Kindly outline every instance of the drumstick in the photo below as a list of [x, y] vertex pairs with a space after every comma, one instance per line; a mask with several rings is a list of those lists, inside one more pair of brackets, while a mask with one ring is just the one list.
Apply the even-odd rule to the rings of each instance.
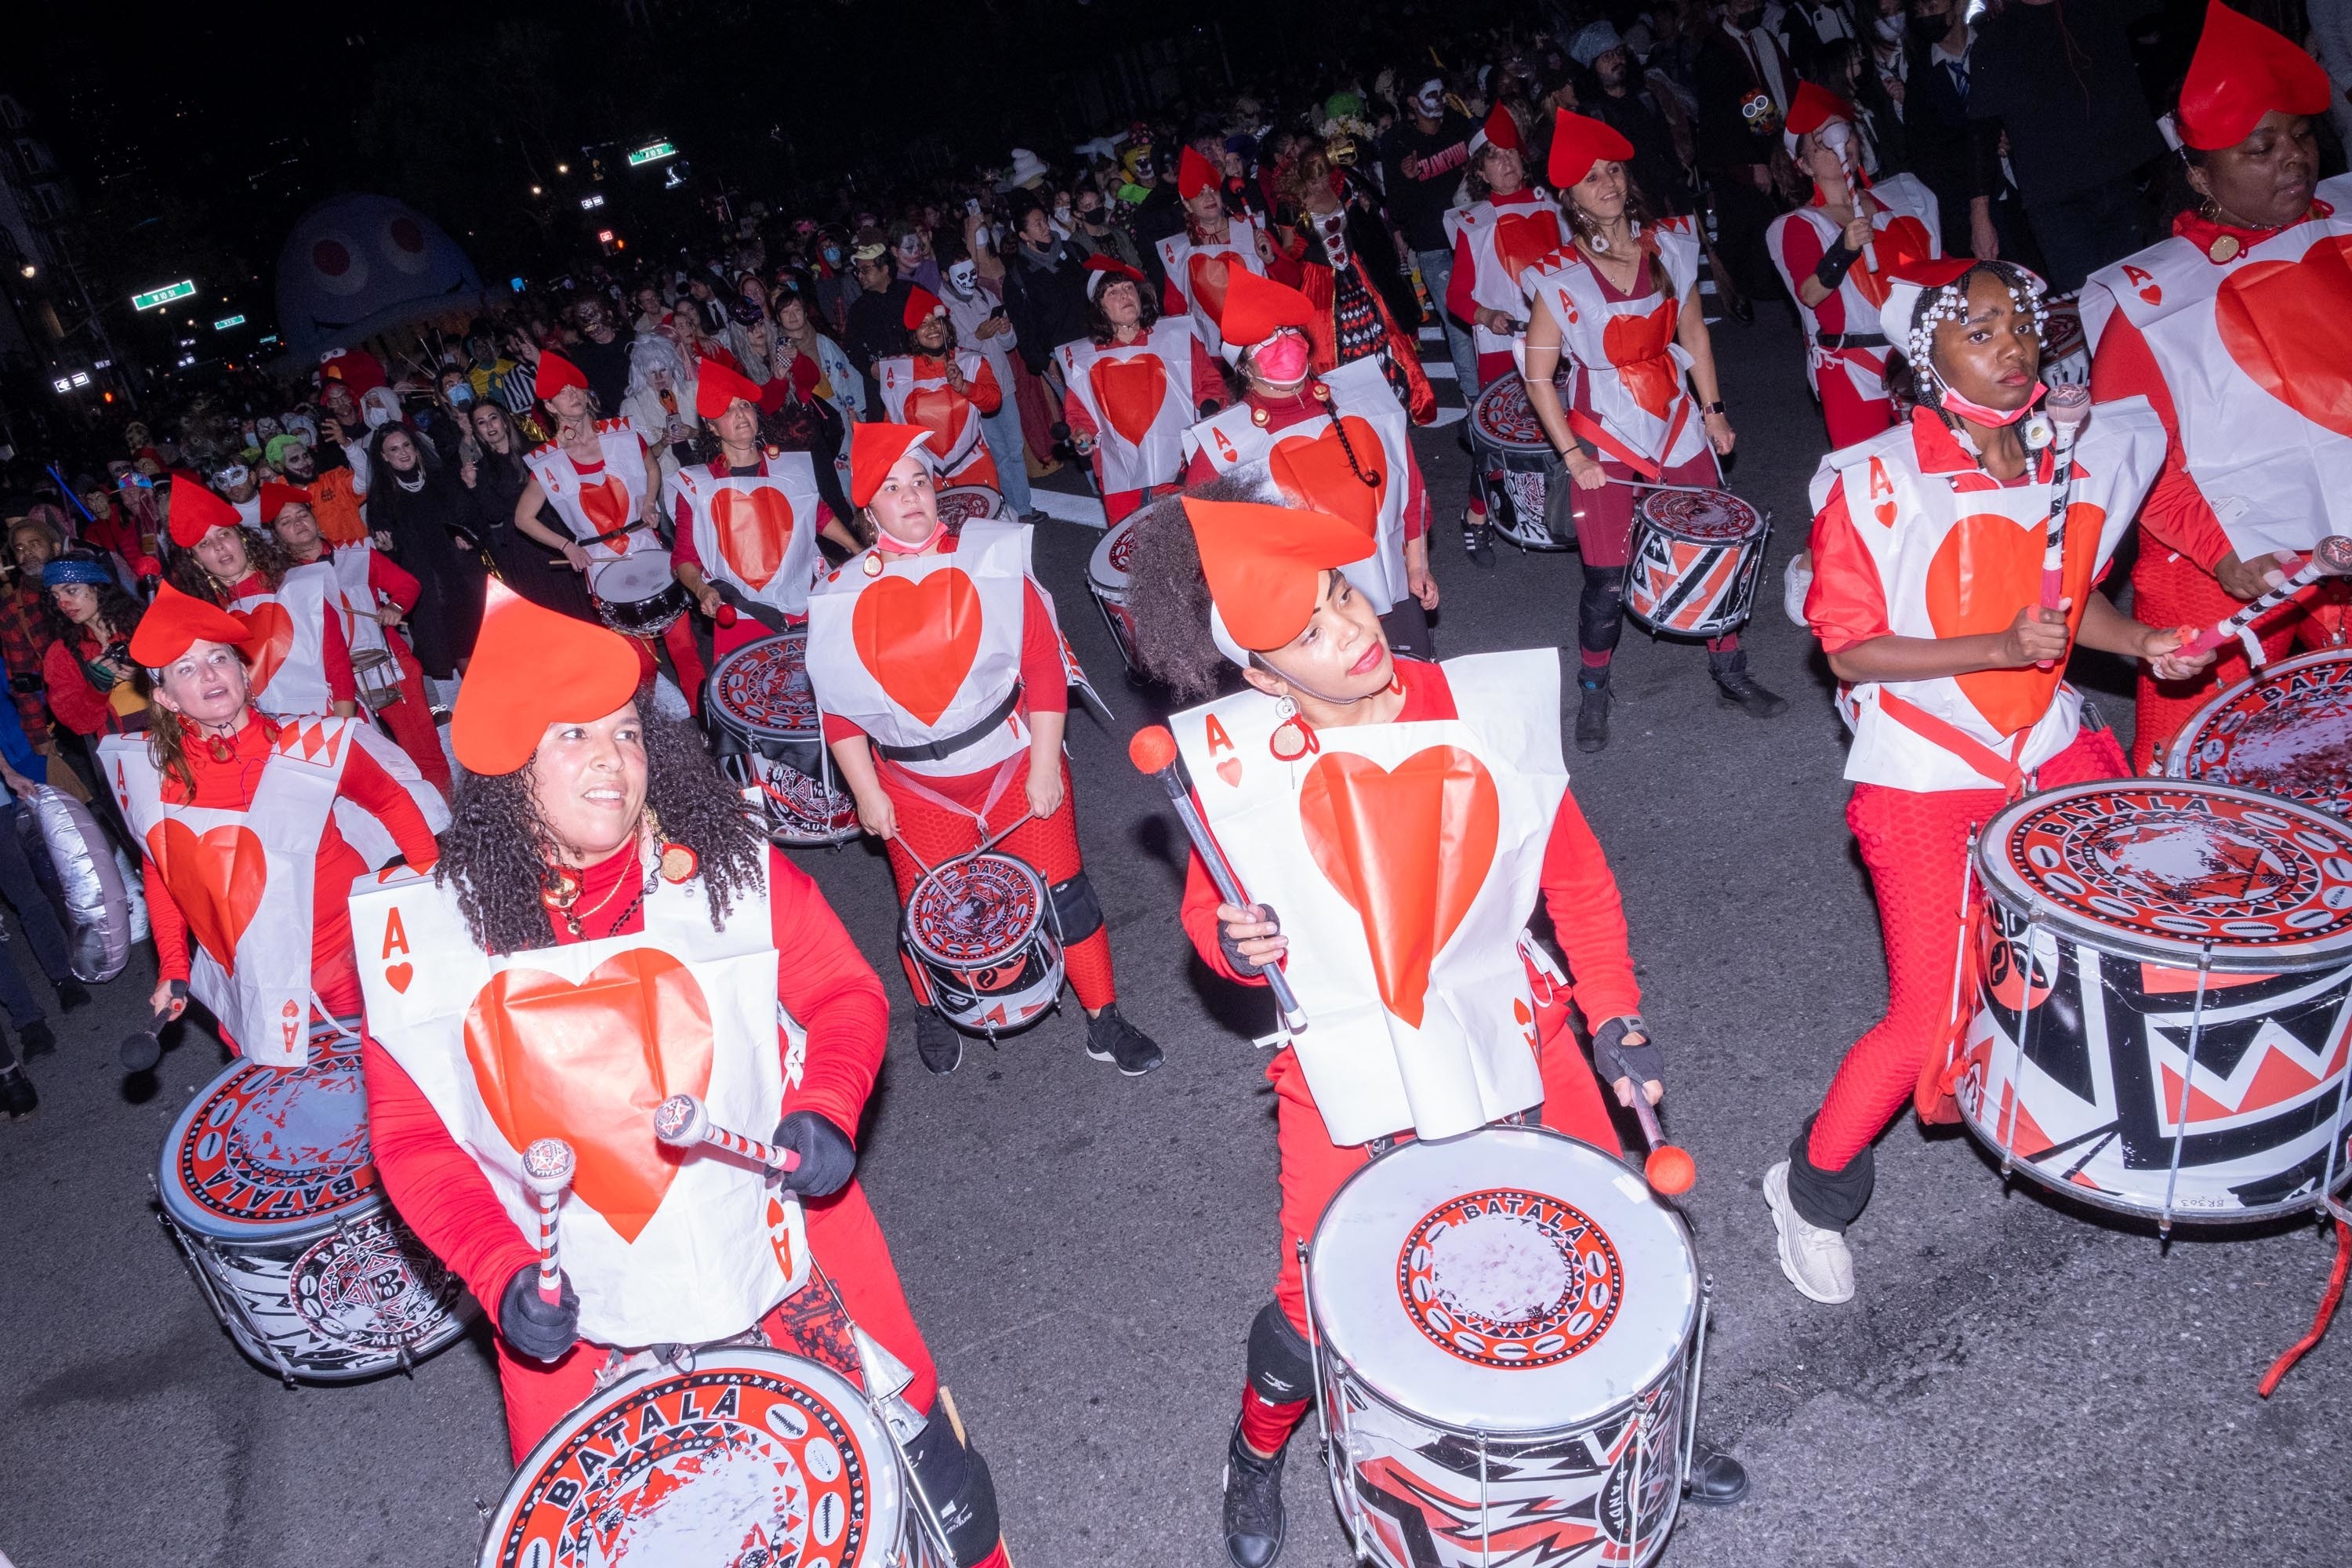
[[1663, 1195], [1677, 1195], [1691, 1189], [1696, 1180], [1695, 1163], [1688, 1152], [1666, 1141], [1645, 1093], [1637, 1083], [1632, 1097], [1632, 1107], [1643, 1137], [1651, 1151], [1644, 1163], [1644, 1176], [1654, 1190]]
[[2191, 656], [2220, 647], [2273, 608], [2302, 595], [2324, 577], [2352, 575], [2352, 536], [2330, 535], [2318, 541], [2308, 562], [2288, 580], [2199, 635], [2176, 651]]
[[538, 1288], [541, 1299], [551, 1305], [561, 1305], [561, 1275], [557, 1260], [556, 1221], [562, 1197], [571, 1184], [575, 1167], [575, 1155], [569, 1142], [556, 1137], [535, 1139], [525, 1151], [521, 1164], [522, 1182], [537, 1200], [539, 1214], [538, 1247], [540, 1255]]
[[791, 1172], [801, 1163], [797, 1152], [759, 1141], [713, 1123], [703, 1102], [693, 1094], [681, 1093], [666, 1100], [655, 1111], [654, 1125], [657, 1138], [664, 1143], [684, 1149], [706, 1142], [779, 1172]]
[[[1843, 121], [1833, 121], [1821, 128], [1820, 140], [1831, 148], [1840, 160], [1847, 185], [1850, 204], [1857, 214], [1866, 213], [1863, 204], [1866, 197], [1861, 186], [1851, 136], [1851, 128]], [[1874, 240], [1864, 243], [1863, 254], [1867, 270], [1874, 274], [1880, 270]]]
[[[1024, 810], [1022, 815], [971, 849], [943, 860], [935, 868], [926, 863], [901, 835], [898, 840], [901, 847], [927, 877], [953, 868], [985, 853], [1020, 826], [1034, 817], [1034, 811]], [[959, 891], [961, 887], [961, 878], [958, 876], [955, 886]]]
[[[152, 1070], [159, 1063], [163, 1049], [160, 1040], [160, 1030], [170, 1023], [174, 1016], [172, 1005], [167, 1005], [165, 1008], [155, 1013], [148, 1026], [125, 1036], [119, 1048], [119, 1062], [126, 1072], [135, 1074]], [[185, 981], [173, 981], [171, 986], [174, 1002], [184, 999], [188, 992]]]
[[[2042, 410], [2054, 428], [2053, 468], [2051, 502], [2045, 521], [2045, 547], [2041, 603], [2044, 608], [2057, 609], [2063, 595], [2063, 563], [2067, 514], [2070, 510], [2074, 446], [2092, 413], [2089, 388], [2075, 384], [2063, 384], [2049, 390]], [[2050, 669], [2056, 661], [2037, 661], [2038, 668]]]
[[[1191, 793], [1177, 771], [1179, 756], [1172, 734], [1163, 726], [1153, 725], [1140, 729], [1129, 742], [1130, 760], [1139, 770], [1158, 781], [1167, 792], [1194, 849], [1224, 903], [1245, 910], [1253, 907], [1241, 889], [1220, 846], [1192, 799]], [[1268, 962], [1258, 968], [1276, 999], [1284, 1028], [1291, 1034], [1303, 1033], [1309, 1023], [1279, 964]]]

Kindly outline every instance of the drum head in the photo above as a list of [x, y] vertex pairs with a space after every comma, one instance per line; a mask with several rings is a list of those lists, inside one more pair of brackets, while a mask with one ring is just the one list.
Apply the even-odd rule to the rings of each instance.
[[1132, 519], [1116, 524], [1097, 545], [1090, 558], [1088, 571], [1090, 584], [1098, 595], [1123, 603], [1128, 585], [1135, 541]]
[[278, 1068], [235, 1062], [198, 1094], [176, 1121], [163, 1146], [158, 1182], [162, 1201], [169, 1216], [189, 1232], [247, 1243], [312, 1230], [380, 1202], [368, 1134], [366, 1093], [359, 1056], [352, 1050], [325, 1054], [314, 1033], [312, 1064], [303, 1068]]
[[993, 488], [978, 485], [945, 487], [937, 492], [936, 501], [939, 517], [950, 532], [958, 531], [967, 521], [993, 520], [1004, 515], [1004, 504], [1001, 493]]
[[963, 968], [999, 963], [1022, 950], [1043, 920], [1046, 894], [1043, 880], [1026, 864], [1007, 856], [988, 854], [925, 875], [908, 903], [906, 921], [909, 942], [919, 957], [951, 967]]
[[587, 574], [590, 590], [597, 597], [618, 605], [647, 600], [666, 591], [674, 583], [671, 552], [642, 544], [635, 546], [626, 556], [592, 563]]
[[1519, 1434], [1587, 1426], [1654, 1384], [1680, 1356], [1695, 1330], [1698, 1294], [1694, 1252], [1680, 1217], [1654, 1199], [1640, 1174], [1591, 1146], [1538, 1128], [1490, 1127], [1458, 1139], [1408, 1142], [1352, 1176], [1326, 1210], [1312, 1241], [1307, 1270], [1322, 1346], [1379, 1395], [1423, 1420], [1465, 1431]]
[[2255, 789], [2326, 810], [2340, 817], [2352, 817], [2352, 651], [2330, 648], [2274, 663], [2259, 675], [2217, 695], [2185, 725], [2170, 749], [2167, 769], [2170, 776]]
[[1635, 508], [1642, 520], [1660, 531], [1680, 540], [1703, 543], [1722, 543], [1746, 540], [1762, 531], [1763, 516], [1755, 507], [1728, 490], [1710, 489], [1702, 492], [1684, 490], [1652, 490], [1642, 496]]
[[691, 1373], [656, 1369], [625, 1379], [572, 1411], [522, 1462], [491, 1521], [479, 1560], [484, 1568], [604, 1568], [604, 1564], [829, 1564], [836, 1568], [894, 1563], [906, 1521], [900, 1477], [890, 1437], [849, 1381], [815, 1362], [772, 1350], [737, 1347], [695, 1352]]
[[1479, 395], [1471, 411], [1471, 429], [1475, 440], [1497, 449], [1536, 452], [1549, 452], [1549, 444], [1529, 402], [1523, 379], [1518, 374], [1507, 374]]
[[2207, 942], [2212, 969], [2240, 973], [2295, 971], [2341, 962], [2352, 952], [2352, 828], [2317, 811], [2256, 792], [2190, 781], [2117, 780], [2074, 785], [2029, 796], [1995, 816], [1979, 837], [1978, 871], [1999, 901], [2095, 949], [2193, 970]]
[[2085, 330], [2082, 322], [2078, 295], [2049, 299], [2045, 303], [2045, 321], [2042, 335], [2042, 359], [2044, 363], [2052, 363], [2083, 351], [2086, 342]]
[[821, 732], [817, 709], [805, 668], [805, 633], [793, 630], [743, 646], [719, 661], [711, 679], [713, 714], [744, 733], [780, 739], [812, 739]]

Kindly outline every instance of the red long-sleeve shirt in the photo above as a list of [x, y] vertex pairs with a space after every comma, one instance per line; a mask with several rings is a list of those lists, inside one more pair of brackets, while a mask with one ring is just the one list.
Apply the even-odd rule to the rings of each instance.
[[[1253, 384], [1245, 390], [1243, 401], [1252, 409], [1263, 412], [1266, 417], [1261, 427], [1272, 434], [1332, 412], [1330, 408], [1304, 393], [1278, 402], [1265, 399]], [[1408, 542], [1420, 539], [1427, 530], [1429, 505], [1425, 484], [1416, 456], [1407, 445], [1406, 453], [1408, 488], [1402, 515], [1403, 536]], [[1194, 455], [1184, 476], [1187, 485], [1202, 483], [1215, 477], [1216, 470], [1204, 444]]]
[[[121, 719], [110, 703], [109, 693], [94, 688], [73, 647], [63, 640], [51, 641], [43, 656], [43, 674], [51, 712], [68, 729], [85, 737], [121, 731]], [[80, 639], [80, 654], [95, 662], [104, 649], [92, 639]]]
[[[166, 802], [210, 809], [242, 810], [251, 806], [279, 727], [257, 717], [231, 738], [229, 760], [216, 760], [205, 742], [188, 736], [183, 748], [197, 786], [193, 797], [167, 776], [163, 784]], [[345, 967], [352, 942], [348, 900], [351, 885], [369, 868], [342, 837], [331, 814], [323, 827], [315, 856], [312, 894], [312, 964], [314, 974]], [[412, 867], [427, 868], [437, 858], [438, 844], [406, 789], [356, 742], [346, 741], [351, 749], [338, 788], [338, 797], [353, 801], [381, 821]], [[190, 963], [186, 921], [150, 854], [143, 858], [143, 880], [162, 979], [187, 979]]]
[[[1562, 794], [1546, 850], [1539, 879], [1544, 900], [1572, 979], [1574, 999], [1590, 1029], [1612, 1018], [1638, 1014], [1641, 1000], [1619, 891], [1603, 853], [1571, 794]], [[1203, 962], [1219, 973], [1243, 984], [1264, 984], [1264, 978], [1234, 971], [1223, 952], [1215, 910], [1221, 900], [1197, 855], [1189, 865], [1180, 920]], [[1401, 658], [1394, 664], [1406, 695], [1396, 722], [1453, 720], [1459, 716], [1441, 666]]]
[[[779, 1110], [814, 1110], [855, 1142], [862, 1110], [883, 1058], [888, 1006], [880, 983], [810, 877], [778, 851], [770, 849], [771, 928], [778, 955], [777, 999], [807, 1033], [803, 1081]], [[536, 1245], [513, 1224], [473, 1158], [458, 1146], [433, 1107], [394, 1058], [371, 1036], [363, 1043], [373, 1156], [386, 1193], [420, 1240], [465, 1280], [478, 1300], [494, 1304], [516, 1271], [537, 1263]], [[598, 909], [624, 877], [639, 874], [634, 843], [584, 871], [576, 908], [596, 911], [583, 920], [583, 938], [593, 939], [643, 931], [642, 908], [618, 897]], [[550, 943], [567, 946], [574, 939], [551, 916]], [[741, 1130], [765, 1138], [769, 1126]]]

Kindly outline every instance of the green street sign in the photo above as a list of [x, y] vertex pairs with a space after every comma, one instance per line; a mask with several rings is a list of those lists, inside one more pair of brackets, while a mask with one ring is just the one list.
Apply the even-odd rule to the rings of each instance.
[[162, 306], [191, 296], [197, 291], [193, 279], [184, 279], [157, 289], [134, 295], [132, 300], [135, 310], [142, 310]]
[[667, 142], [661, 142], [630, 152], [627, 156], [628, 166], [634, 168], [671, 157], [676, 155], [677, 150], [673, 144]]
[[240, 314], [215, 321], [214, 325], [215, 331], [225, 331], [245, 324], [247, 318]]

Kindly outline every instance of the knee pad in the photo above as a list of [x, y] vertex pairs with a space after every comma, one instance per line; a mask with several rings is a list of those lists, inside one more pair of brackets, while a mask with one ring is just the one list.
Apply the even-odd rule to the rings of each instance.
[[983, 1457], [959, 1441], [941, 1402], [935, 1401], [929, 1414], [928, 1425], [909, 1447], [908, 1458], [932, 1507], [936, 1510], [959, 1564], [979, 1563], [998, 1544], [1001, 1529], [992, 1477]]
[[1105, 920], [1099, 902], [1087, 874], [1082, 869], [1067, 880], [1050, 886], [1049, 892], [1063, 943], [1066, 948], [1085, 940], [1104, 927]]
[[1290, 1321], [1278, 1302], [1269, 1301], [1254, 1319], [1247, 1342], [1247, 1381], [1264, 1401], [1276, 1405], [1292, 1404], [1313, 1396], [1313, 1362], [1307, 1341]]
[[1584, 565], [1579, 605], [1580, 616], [1579, 638], [1580, 647], [1596, 652], [1612, 649], [1617, 645], [1622, 626], [1622, 610], [1627, 568], [1623, 567], [1596, 567]]

